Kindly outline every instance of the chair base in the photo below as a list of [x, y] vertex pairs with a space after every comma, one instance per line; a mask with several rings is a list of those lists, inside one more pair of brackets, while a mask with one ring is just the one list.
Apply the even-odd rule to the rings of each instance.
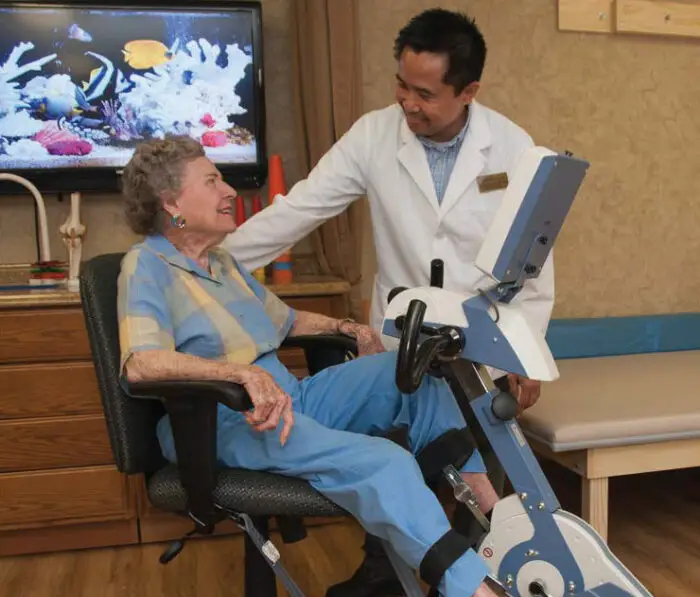
[[[246, 597], [277, 597], [276, 577], [278, 577], [287, 590], [290, 597], [306, 597], [280, 562], [280, 554], [269, 538], [270, 515], [253, 517], [214, 504], [215, 511], [206, 523], [189, 514], [196, 527], [178, 540], [172, 542], [159, 558], [160, 564], [166, 564], [173, 560], [183, 549], [187, 539], [196, 534], [210, 535], [217, 523], [227, 518], [233, 520], [244, 533], [244, 584]], [[292, 541], [302, 540], [303, 534], [299, 532], [299, 525], [293, 521], [287, 521], [286, 529]]]
[[[245, 578], [244, 583], [245, 588], [244, 595], [247, 597], [277, 597], [276, 578], [274, 572], [249, 535], [246, 531], [244, 537]], [[257, 517], [252, 520], [259, 532], [266, 541], [269, 537], [269, 518], [265, 517]]]

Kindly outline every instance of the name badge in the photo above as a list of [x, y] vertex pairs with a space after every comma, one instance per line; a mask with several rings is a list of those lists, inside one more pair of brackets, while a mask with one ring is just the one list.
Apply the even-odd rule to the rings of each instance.
[[508, 185], [508, 176], [506, 172], [496, 173], [477, 177], [477, 182], [480, 193], [486, 193], [506, 189]]

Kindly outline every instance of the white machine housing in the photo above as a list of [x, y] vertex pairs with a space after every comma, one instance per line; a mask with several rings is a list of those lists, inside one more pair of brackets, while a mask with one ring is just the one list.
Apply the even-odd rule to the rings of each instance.
[[[517, 372], [529, 378], [544, 381], [557, 380], [559, 373], [544, 335], [532, 327], [518, 305], [511, 301], [528, 278], [534, 278], [538, 276], [584, 177], [588, 165], [585, 161], [555, 153], [547, 148], [536, 146], [525, 151], [507, 187], [502, 201], [476, 259], [476, 266], [494, 281], [493, 287], [480, 289], [491, 298], [427, 286], [404, 290], [392, 299], [386, 310], [382, 330], [382, 341], [388, 350], [398, 349], [400, 335], [394, 323], [397, 317], [405, 315], [411, 300], [418, 299], [426, 304], [424, 324], [432, 327], [455, 326], [464, 330], [468, 345], [463, 356], [478, 354], [482, 358], [478, 360], [494, 378], [498, 371]], [[481, 317], [486, 308], [491, 320], [486, 326], [481, 318], [477, 327], [469, 318]]]
[[[497, 263], [505, 249], [508, 237], [512, 232], [516, 219], [519, 215], [522, 203], [540, 169], [544, 158], [556, 156], [556, 153], [544, 147], [536, 146], [525, 151], [515, 171], [513, 178], [509, 182], [503, 197], [501, 206], [497, 212], [475, 261], [477, 267], [498, 282], [503, 282], [505, 276], [499, 274], [496, 270]], [[516, 273], [514, 272], [507, 272], [506, 276]]]
[[[554, 381], [560, 376], [555, 361], [543, 335], [532, 328], [518, 306], [513, 304], [498, 304], [499, 317], [497, 323], [493, 307], [488, 310], [492, 320], [515, 354], [522, 368], [522, 374], [528, 378], [544, 381]], [[486, 342], [495, 343], [500, 340], [493, 334], [483, 338], [469, 333], [469, 323], [465, 312], [464, 303], [470, 297], [464, 294], [433, 287], [419, 287], [406, 290], [395, 297], [387, 307], [384, 330], [390, 329], [391, 323], [399, 316], [405, 314], [411, 301], [417, 298], [426, 304], [424, 324], [430, 326], [434, 323], [458, 327], [466, 331], [470, 342]], [[381, 334], [383, 345], [388, 350], [398, 350], [399, 338], [385, 332]], [[497, 371], [506, 364], [493, 361], [480, 363], [486, 366], [491, 377], [497, 377]]]

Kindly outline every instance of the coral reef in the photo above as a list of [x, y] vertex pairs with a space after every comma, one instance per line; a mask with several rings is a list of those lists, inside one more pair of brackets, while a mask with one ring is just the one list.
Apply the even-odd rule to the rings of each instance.
[[[246, 68], [252, 59], [236, 45], [227, 45], [225, 49], [226, 66], [219, 66], [217, 62], [222, 49], [201, 38], [198, 42], [192, 41], [186, 45], [186, 50], [172, 51], [173, 56], [170, 61], [153, 67], [154, 72], [143, 75], [132, 74], [133, 89], [119, 95], [120, 106], [118, 114], [123, 120], [132, 122], [139, 135], [161, 137], [170, 132], [174, 131], [188, 134], [198, 139], [209, 130], [212, 120], [224, 129], [229, 127], [229, 115], [244, 113], [239, 97], [235, 92], [235, 84], [244, 77]], [[206, 113], [210, 119], [203, 118]]]
[[40, 71], [44, 65], [56, 59], [56, 54], [51, 54], [20, 66], [20, 61], [23, 55], [34, 48], [34, 44], [30, 42], [21, 42], [10, 53], [6, 62], [0, 65], [0, 137], [16, 137], [29, 136], [37, 132], [41, 127], [41, 123], [37, 123], [23, 110], [29, 106], [24, 102], [19, 85], [15, 80], [29, 71]]

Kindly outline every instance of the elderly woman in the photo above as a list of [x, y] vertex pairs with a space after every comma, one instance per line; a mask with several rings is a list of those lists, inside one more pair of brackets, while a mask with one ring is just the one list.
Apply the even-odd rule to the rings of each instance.
[[[414, 395], [401, 394], [394, 383], [396, 354], [383, 351], [378, 335], [366, 326], [307, 312], [293, 310], [241, 268], [218, 244], [235, 229], [232, 202], [237, 193], [223, 179], [198, 142], [184, 136], [147, 142], [139, 146], [123, 173], [127, 220], [135, 233], [146, 237], [125, 255], [119, 282], [119, 317], [123, 375], [131, 382], [171, 378], [210, 378], [243, 384], [255, 407], [243, 414], [220, 405], [217, 432], [218, 458], [226, 466], [268, 471], [306, 479], [317, 490], [354, 515], [369, 533], [389, 541], [403, 560], [417, 570], [428, 550], [452, 529], [436, 495], [427, 487], [413, 455], [390, 440], [371, 436], [398, 427], [407, 427], [410, 448], [414, 454], [449, 430], [467, 426], [445, 381], [428, 377]], [[279, 362], [276, 351], [286, 336], [342, 332], [357, 339], [361, 357], [299, 381]], [[467, 550], [443, 574], [438, 590], [444, 596], [493, 595], [483, 582], [488, 569], [473, 550]], [[477, 494], [482, 511], [488, 512], [497, 499], [478, 453], [474, 452], [461, 473]], [[159, 421], [158, 434], [164, 457], [174, 462], [176, 458], [168, 416]]]

